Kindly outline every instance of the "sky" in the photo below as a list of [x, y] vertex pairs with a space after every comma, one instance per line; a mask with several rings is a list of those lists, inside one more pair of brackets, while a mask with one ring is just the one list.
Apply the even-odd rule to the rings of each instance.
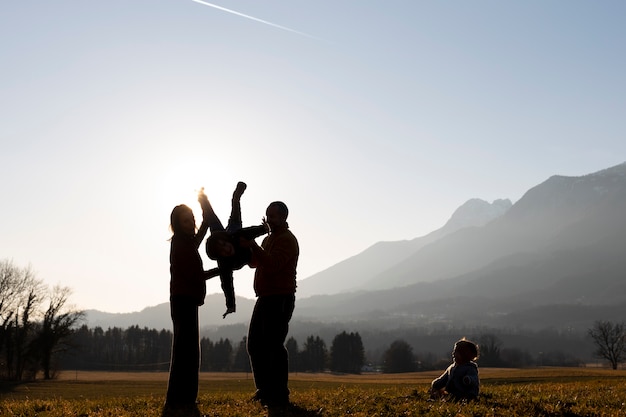
[[[175, 204], [188, 204], [201, 217], [195, 193], [203, 186], [219, 217], [226, 223], [232, 192], [238, 180], [249, 184], [242, 200], [244, 225], [259, 224], [270, 201], [283, 200], [290, 209], [289, 224], [300, 243], [298, 279], [305, 279], [380, 242], [414, 239], [442, 227], [458, 207], [470, 198], [519, 200], [527, 190], [555, 175], [582, 176], [626, 161], [626, 3], [622, 1], [502, 1], [339, 0], [218, 0], [210, 2], [187, 0], [38, 1], [24, 0], [0, 2], [0, 196], [0, 257], [19, 267], [30, 267], [44, 283], [72, 288], [71, 302], [78, 308], [124, 313], [169, 301], [169, 215]], [[235, 273], [236, 294], [253, 299], [252, 270], [246, 267]], [[208, 281], [208, 293], [220, 292], [218, 281]], [[216, 265], [201, 251], [206, 269]]]

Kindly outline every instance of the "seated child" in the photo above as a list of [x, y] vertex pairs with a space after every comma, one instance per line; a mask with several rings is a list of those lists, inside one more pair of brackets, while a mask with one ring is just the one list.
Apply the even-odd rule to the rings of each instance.
[[440, 377], [432, 381], [430, 393], [432, 398], [441, 398], [448, 395], [455, 400], [472, 400], [478, 398], [480, 385], [478, 371], [478, 367], [475, 361], [478, 357], [478, 345], [464, 338], [455, 343], [452, 355], [453, 362]]
[[247, 186], [244, 182], [239, 182], [233, 194], [232, 200], [231, 213], [227, 227], [225, 229], [209, 203], [207, 209], [210, 219], [209, 226], [211, 233], [206, 243], [206, 252], [210, 259], [217, 261], [222, 289], [225, 296], [227, 309], [223, 316], [236, 312], [235, 298], [233, 282], [233, 271], [240, 269], [250, 261], [252, 252], [250, 248], [244, 248], [239, 244], [240, 238], [252, 240], [268, 232], [267, 225], [262, 225], [242, 228], [240, 199]]

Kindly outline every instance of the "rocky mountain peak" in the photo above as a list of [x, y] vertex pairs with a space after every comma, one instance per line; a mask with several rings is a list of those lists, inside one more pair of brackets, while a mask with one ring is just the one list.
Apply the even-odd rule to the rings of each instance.
[[512, 202], [508, 199], [498, 199], [490, 203], [481, 199], [475, 198], [469, 200], [455, 210], [451, 217], [444, 227], [458, 229], [465, 227], [476, 226], [482, 226], [499, 217], [500, 217], [512, 207]]

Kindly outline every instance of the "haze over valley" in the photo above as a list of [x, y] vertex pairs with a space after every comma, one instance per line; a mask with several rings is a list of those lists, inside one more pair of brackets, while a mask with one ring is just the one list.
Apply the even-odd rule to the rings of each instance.
[[[447, 324], [457, 326], [484, 326], [538, 330], [545, 328], [566, 329], [583, 332], [597, 319], [623, 321], [626, 308], [626, 259], [623, 255], [626, 244], [626, 163], [578, 177], [553, 176], [528, 190], [515, 204], [504, 198], [490, 203], [479, 199], [471, 199], [457, 209], [443, 227], [424, 236], [405, 241], [380, 242], [325, 270], [299, 281], [294, 321], [325, 323], [359, 323], [370, 328], [406, 327]], [[166, 302], [134, 313], [113, 314], [87, 310], [89, 326], [145, 326], [157, 328], [170, 328], [169, 306]], [[248, 323], [254, 300], [238, 297], [237, 313], [222, 320], [223, 294], [211, 294], [201, 309], [201, 325], [211, 328]]]

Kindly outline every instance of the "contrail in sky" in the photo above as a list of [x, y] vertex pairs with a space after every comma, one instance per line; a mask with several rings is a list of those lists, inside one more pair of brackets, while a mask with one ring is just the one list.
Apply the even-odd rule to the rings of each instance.
[[232, 10], [210, 3], [200, 0], [192, 0], [192, 1], [223, 11], [230, 13], [262, 23], [277, 28], [302, 35], [313, 39], [317, 39], [315, 37], [305, 33], [286, 27], [251, 16]]

